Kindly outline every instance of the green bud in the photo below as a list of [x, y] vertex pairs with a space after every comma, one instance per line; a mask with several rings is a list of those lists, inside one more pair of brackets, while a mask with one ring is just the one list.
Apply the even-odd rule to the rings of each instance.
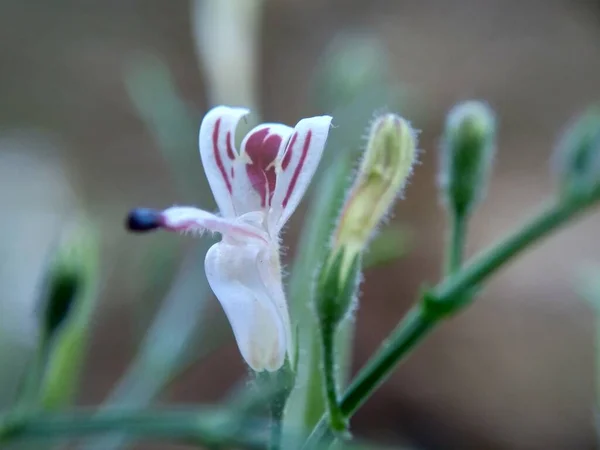
[[487, 189], [487, 183], [494, 158], [496, 126], [494, 113], [486, 104], [476, 101], [469, 101], [455, 106], [448, 114], [441, 145], [441, 160], [439, 176], [439, 184], [445, 202], [453, 213], [459, 215], [469, 214], [473, 209], [484, 197]]
[[48, 264], [40, 307], [42, 332], [46, 339], [51, 339], [67, 319], [73, 311], [75, 303], [95, 280], [95, 257], [96, 249], [92, 248], [95, 244], [85, 228], [81, 227], [64, 235], [62, 239], [58, 244]]
[[45, 349], [44, 355], [46, 362], [41, 379], [40, 400], [41, 405], [46, 408], [58, 407], [70, 401], [78, 383], [79, 373], [84, 359], [91, 316], [93, 312], [98, 281], [98, 244], [96, 236], [89, 225], [80, 225], [65, 235], [58, 245], [48, 267], [44, 294], [41, 304], [42, 341], [41, 348]]
[[600, 184], [600, 109], [592, 109], [579, 118], [566, 132], [560, 141], [555, 154], [555, 163], [562, 195], [585, 194]]
[[344, 258], [340, 269], [343, 273], [349, 270], [355, 258], [365, 250], [370, 239], [404, 187], [416, 159], [416, 139], [415, 132], [403, 118], [394, 114], [386, 114], [375, 119], [372, 125], [366, 150], [356, 178], [343, 208], [334, 237], [333, 254], [337, 253], [340, 249], [344, 249]]
[[378, 225], [385, 216], [402, 190], [411, 171], [416, 158], [416, 141], [415, 132], [403, 118], [394, 114], [385, 114], [375, 119], [372, 125], [365, 153], [355, 180], [344, 205], [334, 234], [333, 247], [327, 259], [319, 280], [316, 298], [317, 312], [322, 324], [335, 326], [351, 311], [360, 272], [361, 259]]

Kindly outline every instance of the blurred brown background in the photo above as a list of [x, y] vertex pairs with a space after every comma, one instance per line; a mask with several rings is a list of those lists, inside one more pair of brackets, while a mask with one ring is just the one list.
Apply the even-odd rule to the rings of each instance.
[[[485, 98], [498, 113], [500, 125], [499, 152], [489, 195], [473, 221], [469, 250], [473, 252], [518, 224], [553, 189], [548, 159], [556, 138], [567, 122], [600, 96], [600, 3], [581, 0], [464, 0], [449, 1], [267, 0], [260, 47], [258, 101], [265, 119], [291, 123], [315, 111], [308, 99], [309, 80], [325, 46], [341, 30], [367, 30], [380, 38], [390, 50], [392, 74], [416, 100], [404, 113], [421, 131], [422, 162], [394, 216], [413, 229], [415, 241], [410, 255], [397, 263], [368, 272], [357, 317], [356, 368], [362, 364], [412, 302], [422, 280], [436, 281], [439, 271], [444, 225], [435, 187], [437, 141], [446, 112], [457, 100]], [[189, 2], [159, 0], [84, 1], [0, 0], [0, 132], [6, 136], [41, 134], [44, 144], [28, 143], [26, 153], [42, 159], [41, 169], [29, 162], [11, 179], [2, 174], [3, 215], [40, 213], [11, 229], [21, 234], [7, 257], [33, 268], [44, 252], [44, 243], [29, 251], [33, 239], [49, 242], [57, 226], [77, 204], [101, 220], [106, 281], [82, 398], [86, 405], [100, 402], [125, 370], [139, 337], [139, 315], [143, 278], [139, 268], [147, 241], [125, 233], [121, 224], [128, 207], [135, 205], [163, 206], [181, 201], [154, 141], [126, 94], [123, 71], [132, 55], [145, 50], [161, 57], [173, 71], [178, 91], [201, 112], [207, 108], [207, 97], [194, 48]], [[596, 447], [592, 418], [594, 391], [593, 315], [572, 289], [578, 270], [600, 258], [599, 216], [595, 213], [562, 232], [498, 275], [472, 309], [443, 325], [393, 376], [353, 421], [358, 434], [393, 443], [403, 441], [424, 449], [588, 449]], [[186, 401], [218, 401], [245, 371], [232, 342], [186, 372], [168, 393], [168, 399]], [[60, 181], [65, 170], [75, 191], [54, 196], [45, 177]], [[301, 218], [296, 218], [287, 236], [291, 248]], [[184, 238], [169, 238], [172, 245], [189, 245]], [[196, 135], [189, 135], [189, 150], [195, 152]], [[199, 178], [203, 176], [199, 158], [196, 169]], [[221, 313], [214, 300], [215, 318]]]

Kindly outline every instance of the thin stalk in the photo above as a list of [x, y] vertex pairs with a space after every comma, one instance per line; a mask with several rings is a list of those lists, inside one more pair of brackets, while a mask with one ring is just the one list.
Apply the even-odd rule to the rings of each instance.
[[467, 233], [468, 215], [455, 212], [449, 212], [450, 226], [450, 230], [447, 243], [445, 266], [445, 275], [448, 276], [457, 272], [462, 265], [466, 238]]
[[275, 372], [261, 372], [255, 373], [255, 380], [258, 397], [250, 401], [246, 401], [247, 405], [241, 410], [238, 406], [237, 414], [247, 414], [249, 405], [253, 410], [256, 405], [256, 400], [260, 399], [267, 405], [270, 416], [269, 432], [270, 430], [269, 447], [270, 450], [279, 450], [282, 446], [283, 420], [287, 402], [294, 385], [296, 375], [290, 362], [287, 358], [282, 368]]
[[279, 408], [275, 407], [271, 409], [270, 437], [269, 444], [269, 450], [279, 450], [281, 446], [282, 432], [282, 426], [283, 414], [284, 408]]
[[426, 310], [418, 306], [408, 312], [401, 324], [394, 330], [388, 340], [389, 344], [384, 343], [352, 383], [340, 402], [340, 408], [345, 417], [350, 417], [382, 383], [399, 361], [409, 353], [432, 329], [435, 324], [436, 320], [428, 314]]
[[[431, 331], [436, 322], [428, 318], [422, 307], [416, 306], [409, 312], [363, 369], [352, 383], [340, 403], [339, 408], [346, 421], [379, 386], [387, 377], [391, 367], [393, 367]], [[335, 436], [329, 425], [328, 416], [323, 416], [311, 434], [302, 449], [312, 449], [322, 443], [324, 447], [332, 443]]]
[[336, 433], [347, 434], [347, 422], [339, 406], [337, 377], [336, 372], [335, 338], [336, 332], [336, 327], [330, 322], [325, 321], [321, 323], [321, 337], [322, 341], [321, 352], [324, 380], [325, 398], [330, 427]]
[[[521, 227], [475, 258], [464, 269], [445, 279], [427, 294], [439, 305], [445, 305], [445, 308], [425, 308], [425, 294], [421, 298], [419, 304], [409, 312], [356, 377], [342, 398], [340, 408], [348, 419], [386, 379], [396, 367], [407, 355], [450, 311], [455, 312], [465, 305], [461, 301], [464, 293], [479, 286], [512, 259], [544, 238], [584, 211], [600, 198], [600, 184], [587, 194], [565, 198], [557, 202], [552, 202], [539, 213]], [[334, 436], [328, 426], [327, 417], [323, 416], [306, 442], [304, 448], [314, 448], [315, 444], [331, 442]]]
[[468, 265], [456, 275], [445, 279], [434, 291], [435, 296], [441, 301], [447, 301], [459, 294], [478, 285], [515, 256], [551, 233], [582, 212], [596, 200], [600, 199], [600, 186], [594, 190], [593, 195], [582, 198], [576, 198], [557, 203], [553, 202], [543, 208], [541, 212], [515, 232], [506, 237], [496, 245], [483, 252]]
[[131, 437], [175, 441], [207, 445], [238, 445], [248, 449], [268, 449], [266, 441], [260, 432], [261, 426], [231, 427], [227, 426], [231, 417], [219, 410], [169, 411], [158, 411], [150, 412], [119, 410], [115, 411], [56, 413], [14, 417], [8, 416], [0, 419], [0, 445], [20, 441], [36, 439], [69, 438], [108, 433], [124, 433]]
[[[302, 363], [298, 366], [297, 381], [290, 398], [290, 405], [287, 410], [285, 420], [290, 429], [309, 429], [316, 424], [326, 408], [322, 392], [323, 380], [320, 368], [320, 341], [318, 323], [309, 305], [314, 302], [314, 290], [305, 288], [313, 284], [316, 268], [324, 263], [329, 247], [329, 240], [334, 228], [337, 214], [341, 208], [348, 183], [347, 176], [352, 166], [352, 158], [346, 154], [341, 157], [333, 164], [327, 167], [327, 172], [322, 174], [313, 194], [313, 198], [298, 246], [302, 249], [294, 261], [292, 275], [289, 286], [291, 315], [299, 326], [299, 346], [302, 350]], [[343, 352], [336, 358], [338, 365], [346, 367], [351, 352]], [[342, 327], [341, 333], [351, 334], [352, 324], [348, 321]], [[332, 148], [336, 146], [329, 144]]]
[[44, 378], [45, 362], [48, 354], [49, 342], [50, 336], [43, 335], [40, 339], [31, 361], [31, 365], [25, 378], [20, 396], [16, 408], [17, 411], [24, 414], [35, 410], [39, 408], [40, 400], [40, 394], [41, 384]]

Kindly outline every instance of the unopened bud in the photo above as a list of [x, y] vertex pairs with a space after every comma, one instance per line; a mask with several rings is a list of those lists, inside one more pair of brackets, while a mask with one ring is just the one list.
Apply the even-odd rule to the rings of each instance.
[[565, 195], [578, 194], [584, 194], [600, 185], [600, 109], [594, 109], [586, 113], [569, 128], [562, 138], [555, 154], [555, 163], [560, 185], [561, 193]]
[[361, 165], [343, 208], [333, 239], [333, 246], [318, 282], [318, 291], [316, 296], [317, 312], [323, 326], [334, 327], [341, 321], [352, 308], [360, 275], [361, 257], [379, 224], [388, 212], [405, 184], [416, 158], [416, 139], [415, 132], [403, 118], [394, 114], [385, 114], [374, 121]]
[[487, 189], [487, 182], [494, 157], [496, 128], [494, 112], [485, 104], [477, 101], [469, 101], [455, 106], [448, 114], [441, 145], [441, 160], [439, 176], [439, 182], [443, 197], [447, 205], [454, 214], [461, 215], [469, 214], [473, 209], [484, 197]]
[[40, 307], [42, 327], [43, 332], [46, 339], [50, 338], [68, 319], [76, 304], [95, 281], [96, 275], [95, 271], [96, 257], [95, 239], [91, 237], [88, 230], [81, 225], [64, 236], [59, 243], [48, 265]]
[[46, 362], [41, 379], [40, 396], [39, 400], [43, 408], [59, 407], [71, 401], [78, 385], [80, 371], [85, 357], [91, 319], [94, 307], [98, 282], [98, 243], [96, 234], [89, 225], [82, 225], [68, 233], [59, 244], [53, 259], [49, 265], [46, 281], [46, 288], [41, 310], [43, 327], [42, 342]]
[[398, 195], [402, 192], [416, 159], [416, 134], [407, 121], [395, 114], [386, 114], [376, 119], [372, 125], [366, 151], [356, 179], [345, 204], [339, 221], [334, 240], [334, 252], [342, 248], [346, 253], [341, 267], [342, 271], [348, 270], [355, 256], [363, 252], [381, 220], [385, 217]]

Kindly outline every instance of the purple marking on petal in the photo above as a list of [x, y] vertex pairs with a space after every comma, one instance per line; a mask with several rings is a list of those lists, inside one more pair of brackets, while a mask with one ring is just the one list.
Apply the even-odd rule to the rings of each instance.
[[312, 132], [313, 131], [309, 130], [306, 135], [305, 141], [300, 159], [292, 177], [289, 185], [288, 190], [283, 200], [282, 205], [285, 209], [297, 182], [297, 180], [305, 162], [310, 144], [312, 136]]
[[232, 188], [230, 180], [228, 179], [226, 171], [219, 151], [218, 142], [220, 126], [221, 122], [221, 117], [216, 121], [212, 136], [213, 150], [216, 164], [224, 180], [226, 187], [230, 194], [232, 193]]
[[296, 141], [298, 134], [299, 133], [295, 132], [287, 146], [287, 149], [284, 156], [282, 163], [282, 170], [286, 170], [288, 166], [291, 161], [293, 147]]
[[274, 162], [277, 156], [282, 140], [282, 136], [275, 134], [269, 135], [269, 129], [266, 128], [256, 132], [247, 139], [245, 147], [245, 151], [252, 162], [246, 166], [247, 175], [253, 188], [258, 192], [261, 198], [261, 206], [265, 207], [268, 202], [269, 206], [274, 192], [276, 181], [276, 171]]
[[229, 130], [229, 132], [227, 132], [226, 141], [226, 149], [228, 158], [232, 160], [232, 161], [235, 160], [235, 154], [233, 150], [232, 134]]

